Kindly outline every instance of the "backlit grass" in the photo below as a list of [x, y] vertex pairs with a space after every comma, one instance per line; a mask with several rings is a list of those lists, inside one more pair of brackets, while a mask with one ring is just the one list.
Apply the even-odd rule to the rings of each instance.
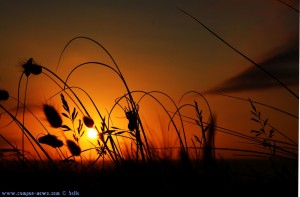
[[[19, 84], [17, 98], [10, 96], [9, 91], [0, 90], [0, 100], [1, 116], [5, 116], [9, 123], [4, 125], [2, 129], [16, 126], [21, 137], [21, 147], [8, 140], [8, 136], [0, 135], [7, 148], [0, 150], [0, 160], [2, 179], [1, 190], [43, 190], [54, 191], [77, 190], [83, 194], [128, 194], [137, 195], [162, 193], [166, 195], [181, 192], [188, 194], [251, 196], [256, 195], [263, 196], [297, 194], [298, 152], [298, 143], [292, 140], [272, 126], [268, 118], [257, 109], [256, 105], [261, 103], [249, 99], [237, 98], [249, 103], [249, 111], [253, 116], [250, 121], [256, 123], [258, 127], [246, 133], [235, 131], [219, 126], [216, 117], [212, 112], [209, 102], [201, 92], [189, 91], [184, 94], [178, 103], [167, 94], [160, 91], [131, 90], [119, 67], [108, 50], [95, 40], [87, 37], [75, 37], [68, 42], [63, 50], [59, 59], [63, 58], [63, 53], [71, 43], [78, 39], [82, 39], [95, 44], [105, 51], [112, 61], [112, 66], [98, 61], [85, 62], [75, 66], [64, 80], [53, 71], [46, 67], [35, 62], [35, 58], [30, 58], [22, 65], [23, 71], [20, 77], [20, 81], [25, 76], [27, 80], [33, 75], [42, 75], [50, 79], [60, 90], [45, 102], [42, 107], [47, 123], [40, 120], [27, 106], [26, 94], [27, 84], [24, 93], [24, 100], [20, 100], [21, 89]], [[80, 87], [69, 86], [68, 81], [69, 77], [79, 68], [90, 64], [105, 68], [116, 74], [116, 80], [120, 80], [124, 86], [126, 91], [116, 98], [114, 105], [105, 112], [101, 111], [91, 95]], [[154, 139], [160, 134], [151, 132], [152, 127], [145, 124], [140, 114], [143, 109], [143, 101], [147, 98], [156, 103], [167, 118], [168, 129], [176, 139], [174, 145], [168, 144], [157, 144]], [[229, 136], [233, 136], [253, 145], [253, 150], [236, 148], [217, 147], [215, 143], [216, 132], [221, 132]], [[38, 124], [44, 129], [39, 136], [35, 136], [29, 122], [24, 121], [28, 113], [34, 116]], [[219, 150], [235, 152], [242, 157], [237, 160], [228, 160], [217, 154]], [[126, 125], [115, 125], [112, 119], [117, 110], [121, 111], [126, 121]], [[200, 100], [196, 99], [190, 103], [179, 104], [188, 94], [196, 94]], [[6, 107], [7, 100], [12, 100], [16, 102], [17, 109], [15, 114]], [[187, 125], [194, 125], [198, 134], [190, 137]], [[86, 138], [89, 128], [95, 132], [93, 141]], [[194, 116], [183, 113], [186, 108], [194, 111]], [[164, 104], [165, 100], [172, 104], [172, 110]], [[25, 146], [25, 141], [29, 141], [31, 152], [26, 151], [30, 148]], [[53, 104], [54, 99], [60, 102]], [[280, 140], [275, 138], [280, 135]], [[290, 114], [281, 110], [284, 114]], [[85, 99], [81, 98], [84, 94]]]

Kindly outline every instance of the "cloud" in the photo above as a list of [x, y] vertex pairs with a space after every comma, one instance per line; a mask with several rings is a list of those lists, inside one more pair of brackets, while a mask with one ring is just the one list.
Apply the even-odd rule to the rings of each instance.
[[[258, 64], [278, 79], [287, 86], [299, 85], [299, 47], [298, 42], [295, 42], [287, 47], [278, 49], [274, 52], [267, 58], [263, 61]], [[260, 69], [254, 65], [239, 74], [228, 79], [217, 86], [211, 89], [206, 91], [205, 93], [221, 93], [236, 92], [254, 90], [259, 90], [264, 89], [275, 88], [281, 86], [278, 82], [269, 76], [264, 72]]]

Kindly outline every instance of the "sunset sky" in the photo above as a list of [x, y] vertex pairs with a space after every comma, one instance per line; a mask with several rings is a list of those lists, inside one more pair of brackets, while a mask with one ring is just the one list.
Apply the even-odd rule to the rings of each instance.
[[[17, 88], [22, 71], [21, 64], [32, 57], [35, 61], [51, 70], [64, 80], [73, 68], [83, 62], [92, 61], [102, 62], [113, 66], [112, 62], [100, 47], [89, 41], [82, 39], [74, 40], [65, 51], [58, 66], [60, 54], [67, 43], [74, 37], [85, 36], [93, 39], [105, 47], [117, 63], [130, 89], [146, 91], [160, 91], [169, 95], [177, 103], [183, 94], [189, 91], [204, 93], [216, 118], [218, 126], [251, 135], [250, 130], [258, 127], [251, 119], [251, 106], [249, 102], [220, 95], [221, 94], [251, 100], [269, 105], [287, 112], [298, 117], [298, 99], [250, 62], [222, 42], [193, 19], [182, 12], [178, 8], [183, 9], [208, 27], [223, 39], [279, 79], [298, 95], [299, 83], [299, 8], [299, 2], [295, 0], [278, 1], [274, 0], [220, 0], [206, 1], [160, 0], [144, 1], [133, 0], [127, 1], [78, 0], [70, 1], [39, 1], [35, 0], [21, 1], [14, 0], [10, 1], [0, 1], [0, 25], [1, 31], [0, 44], [0, 88], [8, 91], [13, 98], [18, 96]], [[119, 77], [109, 69], [95, 65], [89, 65], [76, 70], [68, 80], [69, 85], [81, 87], [93, 97], [103, 113], [112, 107], [116, 98], [124, 95], [126, 91]], [[26, 104], [34, 112], [46, 123], [42, 113], [42, 105], [60, 89], [44, 75], [29, 77]], [[256, 105], [264, 118], [268, 118], [271, 125], [298, 143], [298, 119], [289, 115], [261, 105]], [[160, 128], [161, 108], [152, 100], [145, 99], [140, 106], [141, 114], [149, 128], [153, 130]], [[241, 147], [245, 145], [242, 140], [221, 133], [216, 135], [216, 144], [220, 147]], [[205, 119], [209, 118], [204, 100], [196, 94], [188, 94], [179, 105], [198, 101], [205, 114]], [[12, 141], [20, 143], [20, 133], [12, 134], [6, 126], [2, 134]], [[16, 105], [15, 100], [1, 103], [12, 111]], [[21, 82], [20, 95], [23, 100], [26, 81], [25, 76]], [[116, 126], [127, 127], [116, 121], [125, 119], [119, 113], [114, 116]], [[195, 117], [194, 111], [188, 109], [186, 116]], [[159, 95], [165, 105], [169, 107], [169, 100]], [[57, 108], [62, 109], [61, 104], [52, 102]], [[191, 136], [200, 131], [188, 131]], [[34, 131], [35, 136], [45, 132]], [[2, 148], [7, 146], [1, 142]], [[168, 118], [162, 121], [168, 123]]]

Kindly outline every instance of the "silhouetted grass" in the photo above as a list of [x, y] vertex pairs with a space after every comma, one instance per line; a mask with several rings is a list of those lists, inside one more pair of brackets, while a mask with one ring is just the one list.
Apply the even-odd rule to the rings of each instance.
[[[297, 195], [298, 153], [298, 144], [283, 135], [287, 141], [274, 139], [274, 136], [282, 134], [270, 124], [269, 120], [254, 106], [261, 103], [248, 100], [253, 116], [252, 120], [260, 126], [247, 134], [219, 126], [216, 117], [212, 112], [208, 101], [203, 94], [195, 91], [187, 91], [180, 99], [178, 104], [166, 93], [159, 91], [153, 91], [131, 90], [112, 56], [101, 44], [88, 37], [75, 37], [68, 42], [60, 55], [59, 62], [65, 50], [74, 40], [81, 39], [89, 41], [103, 49], [113, 62], [113, 66], [99, 62], [84, 62], [74, 67], [65, 80], [61, 79], [56, 73], [45, 67], [37, 64], [30, 58], [23, 66], [23, 72], [20, 79], [25, 75], [28, 79], [31, 74], [47, 76], [61, 89], [48, 100], [58, 96], [63, 110], [59, 110], [50, 104], [43, 104], [43, 112], [49, 124], [45, 125], [27, 108], [25, 98], [23, 103], [19, 100], [20, 84], [18, 88], [17, 111], [22, 106], [33, 115], [44, 130], [44, 135], [37, 138], [33, 136], [31, 131], [24, 122], [24, 112], [21, 120], [5, 107], [5, 102], [11, 98], [8, 91], [0, 90], [0, 107], [11, 119], [10, 123], [3, 127], [8, 127], [15, 123], [31, 143], [38, 157], [33, 160], [25, 153], [24, 140], [22, 140], [22, 151], [18, 148], [4, 136], [0, 135], [3, 140], [10, 148], [0, 150], [0, 165], [1, 181], [0, 190], [28, 191], [33, 190], [63, 191], [68, 190], [75, 190], [87, 195], [104, 195], [129, 194], [133, 196], [165, 194], [163, 195], [190, 195], [194, 194], [216, 196], [222, 195], [239, 196], [263, 196], [284, 195], [293, 196]], [[93, 99], [83, 88], [68, 86], [68, 79], [77, 68], [92, 64], [110, 69], [123, 82], [126, 92], [116, 99], [114, 104], [106, 115], [102, 114]], [[149, 136], [151, 133], [144, 124], [140, 115], [142, 101], [146, 98], [151, 99], [162, 109], [169, 121], [167, 126], [168, 130], [174, 132], [179, 144], [173, 147], [167, 144], [163, 147], [156, 147]], [[245, 142], [261, 146], [260, 150], [247, 150], [238, 148], [217, 147], [215, 143], [215, 136], [217, 132], [221, 132], [229, 136], [233, 136]], [[81, 148], [83, 137], [87, 128], [94, 128], [98, 133], [96, 142], [86, 149]], [[112, 125], [111, 118], [117, 108], [121, 109], [128, 123], [125, 129]], [[216, 154], [217, 150], [236, 152], [241, 155], [241, 160], [227, 160]], [[182, 103], [187, 94], [196, 94], [206, 104], [202, 109], [197, 99], [190, 103]], [[197, 125], [197, 133], [190, 139], [187, 134], [187, 124]], [[60, 131], [64, 139], [60, 139], [49, 130], [49, 126]], [[75, 88], [88, 97], [88, 101], [84, 101], [74, 92]], [[96, 153], [97, 157], [92, 160], [85, 160], [85, 155], [90, 152]], [[194, 112], [194, 117], [185, 115], [182, 111], [187, 108], [191, 108]], [[177, 157], [169, 157], [162, 149], [177, 153]], [[47, 152], [48, 148], [55, 150], [58, 155], [54, 158]], [[171, 111], [164, 103], [166, 100], [171, 102], [175, 110]], [[127, 143], [125, 147], [119, 144], [120, 139]], [[90, 110], [96, 110], [96, 116], [91, 115]], [[40, 152], [45, 156], [46, 160], [42, 159]], [[14, 153], [11, 157], [4, 153]], [[263, 105], [273, 109], [271, 105]], [[68, 153], [62, 149], [67, 147]]]

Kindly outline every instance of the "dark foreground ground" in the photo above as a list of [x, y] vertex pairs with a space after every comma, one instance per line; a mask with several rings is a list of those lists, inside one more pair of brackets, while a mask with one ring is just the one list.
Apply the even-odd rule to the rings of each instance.
[[215, 164], [206, 165], [199, 163], [191, 163], [168, 161], [156, 162], [145, 165], [128, 162], [123, 164], [118, 168], [102, 170], [96, 169], [85, 169], [76, 171], [67, 166], [58, 170], [41, 168], [25, 167], [14, 162], [2, 161], [0, 172], [0, 196], [9, 195], [14, 195], [6, 192], [19, 192], [15, 194], [26, 196], [46, 196], [47, 192], [51, 196], [160, 196], [214, 196], [265, 197], [288, 196], [286, 197], [298, 196], [298, 162], [283, 162], [279, 161], [272, 164], [270, 161], [250, 160], [231, 161], [220, 161]]

